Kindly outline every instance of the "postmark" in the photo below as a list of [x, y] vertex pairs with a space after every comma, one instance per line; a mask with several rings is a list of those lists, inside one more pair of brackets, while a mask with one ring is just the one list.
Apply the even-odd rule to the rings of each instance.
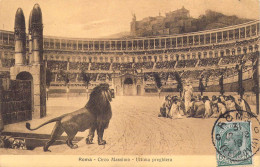
[[260, 147], [260, 123], [257, 117], [253, 114], [246, 111], [240, 111], [232, 110], [234, 111], [229, 111], [219, 116], [220, 117], [216, 120], [212, 129], [212, 141], [214, 146], [216, 150], [216, 157], [218, 166], [227, 166], [244, 165], [248, 165], [253, 164], [253, 156], [259, 151]]

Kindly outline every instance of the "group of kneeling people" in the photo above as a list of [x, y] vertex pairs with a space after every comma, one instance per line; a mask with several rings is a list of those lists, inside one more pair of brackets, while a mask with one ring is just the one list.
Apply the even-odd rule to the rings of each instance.
[[[211, 99], [210, 100], [208, 96], [202, 96], [198, 95], [192, 97], [188, 104], [190, 105], [185, 105], [185, 101], [184, 99], [177, 96], [174, 96], [166, 95], [162, 105], [160, 108], [160, 112], [158, 116], [158, 117], [177, 118], [187, 117], [202, 118], [216, 118], [223, 114], [227, 111], [234, 111], [232, 110], [241, 111], [246, 111], [248, 112], [243, 112], [244, 115], [251, 112], [250, 106], [248, 104], [244, 99], [240, 98], [236, 99], [232, 96], [231, 95], [227, 96], [222, 95], [218, 96], [213, 95]], [[231, 116], [235, 117], [236, 116], [231, 114], [237, 114], [234, 112], [230, 112]]]

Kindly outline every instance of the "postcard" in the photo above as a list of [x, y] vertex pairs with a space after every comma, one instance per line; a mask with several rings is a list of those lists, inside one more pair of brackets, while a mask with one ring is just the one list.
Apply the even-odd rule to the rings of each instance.
[[134, 166], [147, 167], [154, 166], [173, 167], [260, 166], [259, 69], [259, 51], [260, 23], [259, 1], [254, 0], [100, 0], [0, 0], [0, 167], [63, 167]]

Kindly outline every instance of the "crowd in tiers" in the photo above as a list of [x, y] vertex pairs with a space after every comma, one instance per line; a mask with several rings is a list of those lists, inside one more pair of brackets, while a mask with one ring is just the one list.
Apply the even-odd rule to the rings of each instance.
[[230, 68], [227, 68], [224, 73], [224, 77], [228, 77], [233, 75], [237, 75], [238, 73], [237, 69], [234, 67]]
[[91, 63], [90, 71], [91, 70], [109, 70], [110, 68], [110, 63]]
[[199, 62], [198, 66], [211, 66], [218, 65], [218, 63], [220, 59], [221, 58], [207, 58], [205, 59], [200, 59]]
[[220, 77], [223, 73], [224, 75], [225, 69], [212, 69], [210, 70], [205, 71], [204, 75], [207, 73], [209, 77], [209, 79], [214, 79]]
[[111, 81], [112, 81], [112, 77], [111, 74], [100, 73], [98, 76], [98, 81], [108, 81], [106, 80]]
[[243, 59], [247, 61], [251, 61], [251, 62], [256, 60], [258, 58], [259, 54], [259, 52], [252, 52], [254, 53], [249, 53], [244, 56]]
[[1, 59], [0, 61], [2, 65], [2, 67], [9, 68], [12, 66], [14, 66], [15, 60], [13, 59]]
[[96, 73], [91, 73], [90, 76], [90, 80], [92, 81], [96, 81], [97, 79], [98, 74]]
[[120, 70], [121, 64], [122, 63], [113, 63], [112, 66], [112, 70]]
[[221, 61], [221, 65], [225, 65], [239, 63], [239, 60], [244, 56], [242, 55], [233, 55], [231, 56], [223, 57]]
[[72, 70], [85, 70], [83, 71], [88, 70], [89, 64], [90, 63], [82, 62], [70, 62], [69, 65], [69, 69]]
[[133, 68], [133, 63], [113, 63], [112, 66], [112, 70], [116, 70], [129, 69]]
[[132, 67], [132, 63], [121, 63], [121, 67], [119, 68], [124, 69], [131, 69]]
[[67, 62], [65, 61], [61, 61], [49, 60], [47, 63], [47, 68], [49, 68], [51, 70], [67, 70]]
[[165, 69], [174, 68], [174, 67], [176, 63], [176, 61], [165, 61], [163, 62], [157, 62], [155, 66], [157, 69]]
[[185, 71], [181, 76], [181, 78], [188, 78], [192, 80], [195, 80], [199, 78], [202, 72], [202, 70], [198, 70], [194, 71]]
[[[159, 72], [159, 77], [160, 75], [161, 81], [163, 81], [176, 80], [176, 76], [175, 73], [177, 72]], [[144, 73], [144, 80], [147, 81], [154, 81], [154, 73], [152, 72], [147, 72], [149, 73]], [[182, 72], [178, 72], [180, 76], [182, 73]]]
[[154, 65], [154, 62], [143, 62], [141, 63], [135, 63], [134, 66], [135, 69], [152, 69]]
[[68, 78], [70, 83], [71, 82], [76, 82], [77, 74], [75, 73], [69, 73]]
[[176, 67], [179, 68], [191, 67], [195, 67], [197, 62], [197, 60], [182, 60], [178, 61], [178, 62]]

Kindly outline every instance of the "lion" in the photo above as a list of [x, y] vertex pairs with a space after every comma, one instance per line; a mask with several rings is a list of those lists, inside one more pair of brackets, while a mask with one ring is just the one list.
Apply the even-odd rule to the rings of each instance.
[[47, 149], [62, 135], [63, 131], [67, 134], [67, 138], [66, 143], [69, 147], [73, 149], [78, 148], [78, 146], [72, 143], [73, 138], [74, 138], [78, 131], [82, 132], [89, 129], [89, 134], [86, 140], [86, 144], [92, 144], [94, 136], [95, 130], [97, 130], [98, 140], [98, 145], [105, 145], [106, 141], [103, 138], [104, 129], [108, 128], [109, 123], [112, 116], [112, 112], [110, 103], [112, 100], [111, 90], [109, 89], [109, 85], [105, 83], [100, 84], [94, 88], [90, 95], [89, 101], [87, 103], [84, 107], [71, 113], [68, 113], [52, 119], [42, 124], [35, 128], [30, 128], [30, 123], [26, 123], [26, 128], [30, 130], [36, 130], [49, 123], [56, 122], [56, 123], [52, 132], [50, 140], [44, 145], [43, 149], [45, 152], [51, 150]]

